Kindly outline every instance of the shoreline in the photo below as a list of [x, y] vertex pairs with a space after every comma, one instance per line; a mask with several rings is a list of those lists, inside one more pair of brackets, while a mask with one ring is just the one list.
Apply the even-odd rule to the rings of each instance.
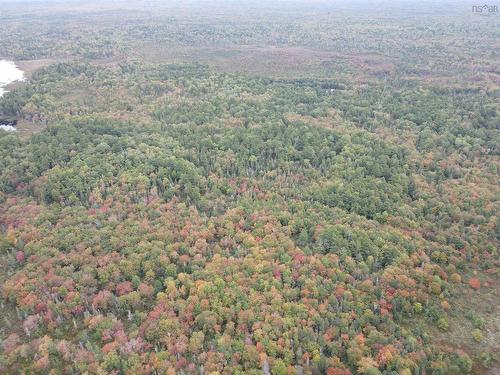
[[[0, 59], [0, 99], [4, 94], [8, 93], [10, 88], [14, 85], [18, 83], [24, 82], [26, 80], [26, 76], [23, 70], [22, 71], [15, 61]], [[17, 132], [17, 120], [12, 120], [8, 118], [0, 118], [0, 129], [9, 132]]]
[[22, 82], [26, 80], [26, 77], [24, 71], [20, 69], [18, 65], [15, 61], [9, 60], [0, 59], [0, 97], [1, 97], [8, 92], [8, 87], [12, 84], [18, 82]]

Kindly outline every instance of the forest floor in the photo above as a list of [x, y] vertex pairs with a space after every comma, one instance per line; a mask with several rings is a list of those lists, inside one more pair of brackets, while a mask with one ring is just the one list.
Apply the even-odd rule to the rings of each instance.
[[18, 67], [25, 73], [25, 76], [30, 77], [33, 73], [39, 69], [50, 65], [56, 62], [59, 62], [63, 60], [47, 59], [39, 59], [37, 60], [27, 60], [17, 61], [15, 62]]
[[283, 78], [309, 77], [320, 78], [330, 78], [337, 74], [347, 66], [351, 66], [352, 72], [347, 73], [355, 80], [362, 73], [363, 78], [376, 77], [389, 74], [397, 68], [397, 59], [387, 56], [372, 54], [348, 54], [314, 48], [293, 46], [280, 47], [272, 46], [242, 45], [223, 47], [213, 47], [205, 46], [160, 48], [155, 43], [142, 43], [136, 47], [142, 58], [154, 63], [177, 63], [197, 61], [211, 66], [225, 72], [267, 76]]
[[[474, 369], [473, 374], [496, 375], [500, 374], [500, 364], [498, 360], [500, 353], [500, 280], [493, 277], [489, 281], [490, 286], [485, 286], [478, 290], [474, 290], [465, 284], [460, 284], [465, 290], [460, 291], [465, 297], [456, 300], [449, 312], [449, 328], [447, 332], [440, 331], [435, 328], [429, 327], [433, 332], [435, 341], [447, 343], [443, 345], [451, 346], [465, 350], [474, 359], [474, 363], [478, 364]], [[484, 327], [481, 331], [483, 335], [483, 339], [479, 342], [474, 339], [472, 333], [476, 327], [475, 327], [473, 319], [466, 319], [464, 316], [472, 317], [484, 320]], [[489, 368], [483, 365], [490, 361]]]

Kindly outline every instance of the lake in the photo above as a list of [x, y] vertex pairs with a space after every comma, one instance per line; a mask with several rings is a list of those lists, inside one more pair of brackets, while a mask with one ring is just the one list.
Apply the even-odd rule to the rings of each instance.
[[[0, 60], [0, 97], [7, 92], [4, 88], [9, 84], [16, 81], [22, 81], [25, 79], [23, 71], [17, 68], [17, 67], [13, 61]], [[16, 131], [15, 127], [11, 125], [0, 124], [0, 129], [8, 131]]]

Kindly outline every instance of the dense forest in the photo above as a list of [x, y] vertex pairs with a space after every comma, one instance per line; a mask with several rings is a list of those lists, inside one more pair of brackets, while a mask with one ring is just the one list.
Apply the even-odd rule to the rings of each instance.
[[469, 3], [337, 3], [193, 1], [133, 3], [76, 1], [72, 2], [0, 3], [0, 57], [18, 62], [29, 78], [0, 98], [0, 117], [17, 118], [18, 132], [0, 132], [0, 374], [137, 374], [394, 375], [497, 374], [500, 369], [500, 197], [499, 18], [472, 14]]

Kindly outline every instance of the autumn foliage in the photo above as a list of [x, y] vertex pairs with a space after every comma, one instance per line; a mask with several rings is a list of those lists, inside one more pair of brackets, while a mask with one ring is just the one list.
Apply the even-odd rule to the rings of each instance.
[[[498, 279], [498, 89], [495, 85], [494, 34], [485, 17], [472, 25], [453, 12], [420, 9], [425, 16], [366, 10], [332, 12], [318, 5], [260, 8], [252, 2], [239, 2], [235, 13], [221, 7], [168, 4], [167, 9], [132, 11], [108, 5], [74, 7], [57, 1], [56, 11], [29, 3], [21, 12], [2, 4], [0, 54], [23, 60], [44, 58], [42, 67], [0, 99], [0, 115], [18, 118], [21, 126], [33, 127], [35, 134], [0, 132], [0, 374], [45, 374], [378, 375], [465, 374], [492, 363], [491, 339], [481, 333], [486, 323], [475, 310], [466, 315], [459, 309], [470, 296], [480, 298]], [[452, 332], [465, 318], [472, 327], [471, 345], [456, 345], [464, 336]], [[240, 72], [251, 58], [272, 71], [257, 75]], [[190, 54], [197, 56], [192, 63], [180, 62]], [[279, 61], [296, 66], [287, 71]]]

